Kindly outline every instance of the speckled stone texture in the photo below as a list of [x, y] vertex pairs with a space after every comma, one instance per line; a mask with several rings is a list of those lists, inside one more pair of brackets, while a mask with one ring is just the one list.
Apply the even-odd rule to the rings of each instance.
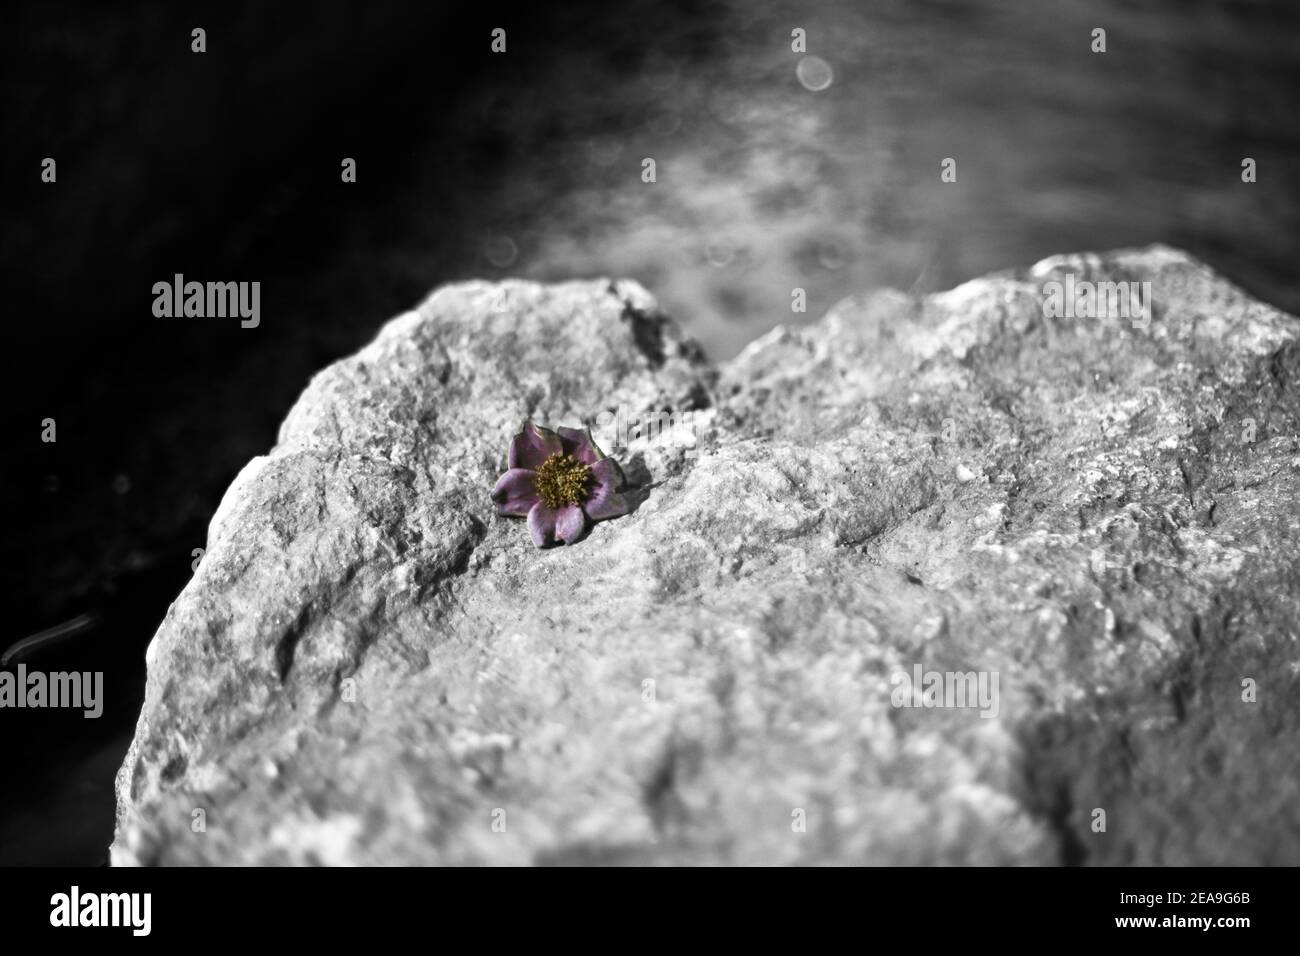
[[[633, 282], [471, 283], [441, 288], [356, 355], [319, 373], [285, 420], [275, 449], [243, 469], [211, 522], [207, 554], [151, 643], [146, 703], [120, 781], [114, 864], [261, 863], [1213, 864], [1300, 863], [1300, 574], [1299, 322], [1252, 299], [1179, 251], [1152, 249], [1060, 257], [920, 299], [889, 291], [844, 301], [813, 326], [772, 331], [721, 368], [712, 367]], [[538, 551], [519, 520], [497, 517], [488, 496], [520, 421], [576, 425], [616, 408], [694, 410], [698, 453], [661, 439], [613, 451], [640, 490], [634, 515], [599, 524], [577, 545]], [[1146, 330], [1116, 318], [1045, 319], [1043, 284], [1070, 274], [1077, 280], [1150, 281], [1154, 312]], [[922, 670], [997, 675], [996, 715], [968, 707], [896, 707], [895, 676]]]

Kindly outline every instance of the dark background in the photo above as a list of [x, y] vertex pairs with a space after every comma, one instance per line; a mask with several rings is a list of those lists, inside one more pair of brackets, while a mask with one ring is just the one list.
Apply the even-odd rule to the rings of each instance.
[[[100, 864], [112, 834], [113, 776], [130, 740], [144, 685], [143, 649], [184, 582], [222, 492], [244, 462], [272, 446], [278, 423], [315, 370], [363, 345], [383, 323], [445, 280], [516, 275], [545, 279], [614, 274], [639, 278], [719, 360], [779, 322], [814, 320], [840, 297], [881, 284], [926, 292], [1055, 253], [1166, 241], [1197, 255], [1264, 300], [1300, 312], [1299, 9], [1294, 2], [1148, 0], [1135, 9], [1119, 0], [800, 2], [581, 2], [549, 4], [221, 4], [8, 4], [0, 18], [4, 45], [0, 233], [4, 288], [3, 569], [8, 608], [0, 648], [86, 613], [88, 625], [30, 657], [29, 668], [106, 672], [106, 713], [98, 721], [56, 711], [0, 711], [0, 863]], [[243, 330], [236, 319], [155, 319], [151, 286], [179, 272], [195, 280], [262, 282], [262, 326]], [[797, 26], [835, 72], [829, 89], [811, 92], [797, 80], [789, 32]], [[958, 159], [958, 183], [939, 184], [942, 158]], [[1258, 183], [1240, 183], [1241, 157], [1259, 161]], [[790, 314], [790, 290], [807, 289], [808, 314]], [[1092, 27], [1108, 29], [1108, 53], [1089, 51]], [[340, 183], [342, 157], [358, 160], [358, 183]], [[507, 54], [490, 53], [490, 31], [507, 29]], [[207, 53], [191, 53], [190, 29], [207, 29]], [[57, 159], [58, 183], [40, 182], [43, 157]], [[640, 182], [644, 156], [657, 159], [658, 183]], [[41, 443], [42, 419], [56, 419], [58, 442]]]

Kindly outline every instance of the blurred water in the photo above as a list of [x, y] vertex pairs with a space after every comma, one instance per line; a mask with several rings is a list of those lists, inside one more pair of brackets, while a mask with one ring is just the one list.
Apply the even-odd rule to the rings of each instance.
[[[639, 277], [717, 357], [726, 357], [778, 322], [800, 321], [790, 310], [792, 288], [806, 288], [812, 319], [846, 294], [882, 285], [929, 291], [1055, 253], [1162, 241], [1189, 248], [1265, 299], [1297, 311], [1300, 293], [1294, 281], [1300, 218], [1296, 111], [1300, 77], [1300, 4], [1148, 0], [1144, 2], [880, 0], [815, 4], [778, 2], [724, 5], [701, 39], [687, 22], [663, 32], [623, 36], [615, 22], [587, 54], [557, 61], [544, 86], [487, 89], [464, 104], [466, 128], [487, 122], [514, 144], [504, 183], [476, 199], [486, 234], [509, 235], [520, 252], [508, 265], [486, 270], [553, 278], [606, 273]], [[831, 66], [834, 82], [816, 93], [799, 80], [790, 31], [806, 29], [808, 51]], [[1259, 183], [1242, 184], [1240, 162], [1246, 155], [1258, 160]], [[940, 183], [940, 161], [957, 159], [957, 183]], [[639, 180], [644, 157], [657, 161], [657, 183]], [[1107, 52], [1091, 52], [1092, 28], [1107, 30]]]

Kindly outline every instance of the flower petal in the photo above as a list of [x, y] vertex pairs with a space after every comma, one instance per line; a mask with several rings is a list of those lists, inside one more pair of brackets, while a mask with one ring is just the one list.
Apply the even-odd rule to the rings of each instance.
[[621, 485], [621, 472], [617, 482], [611, 479], [597, 484], [591, 496], [582, 506], [590, 520], [596, 521], [619, 517], [628, 513], [630, 509], [630, 502], [618, 489]]
[[581, 536], [587, 525], [587, 517], [582, 508], [576, 505], [570, 505], [556, 511], [558, 516], [555, 525], [556, 537], [566, 544], [571, 544]]
[[591, 521], [597, 521], [620, 517], [627, 514], [630, 509], [630, 503], [623, 494], [612, 490], [611, 486], [602, 486], [582, 507]]
[[605, 458], [604, 454], [595, 443], [586, 428], [578, 429], [561, 426], [556, 430], [563, 444], [565, 452], [572, 455], [579, 461], [589, 466]]
[[564, 448], [559, 436], [549, 429], [535, 425], [527, 420], [512, 440], [509, 450], [508, 464], [511, 469], [518, 468], [536, 469], [551, 455], [564, 453]]
[[590, 468], [598, 490], [600, 486], [611, 485], [613, 490], [620, 490], [624, 487], [625, 481], [624, 476], [618, 463], [613, 458], [602, 458], [601, 460], [591, 465]]
[[543, 547], [552, 541], [556, 530], [556, 522], [559, 515], [559, 510], [547, 508], [544, 504], [539, 502], [530, 509], [527, 516], [527, 525], [534, 544], [538, 547]]
[[512, 468], [498, 479], [491, 496], [498, 506], [498, 515], [526, 516], [539, 499], [534, 485], [535, 471], [523, 468]]
[[582, 507], [591, 520], [598, 521], [625, 515], [630, 509], [630, 505], [625, 496], [618, 492], [624, 487], [625, 481], [621, 468], [613, 458], [605, 458], [590, 466], [595, 482], [595, 486], [590, 496]]

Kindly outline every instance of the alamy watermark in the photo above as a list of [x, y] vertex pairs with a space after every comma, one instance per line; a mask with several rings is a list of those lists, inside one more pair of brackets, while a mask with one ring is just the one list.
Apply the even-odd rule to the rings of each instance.
[[592, 433], [597, 444], [606, 451], [625, 450], [634, 442], [646, 441], [650, 443], [682, 448], [685, 457], [692, 458], [698, 456], [697, 439], [698, 418], [694, 410], [634, 412], [621, 403], [616, 410], [605, 410], [597, 415]]
[[995, 718], [999, 710], [999, 671], [957, 672], [924, 671], [920, 664], [915, 664], [911, 674], [899, 670], [891, 676], [891, 705], [896, 708], [916, 707], [929, 708], [979, 708], [981, 718]]
[[1152, 313], [1151, 282], [1078, 280], [1073, 273], [1066, 274], [1064, 282], [1053, 280], [1044, 283], [1042, 290], [1044, 296], [1043, 313], [1045, 318], [1119, 318], [1131, 320], [1133, 328], [1144, 330], [1149, 327]]
[[183, 274], [177, 273], [171, 283], [161, 281], [154, 283], [152, 290], [154, 295], [153, 314], [160, 318], [183, 317], [218, 318], [239, 316], [242, 328], [256, 328], [260, 323], [260, 281], [212, 282], [185, 281]]
[[103, 672], [54, 672], [28, 671], [25, 664], [18, 664], [15, 673], [0, 672], [0, 708], [62, 708], [83, 709], [85, 718], [93, 719], [101, 716], [103, 708]]
[[68, 893], [56, 893], [50, 897], [51, 911], [49, 921], [52, 927], [119, 927], [131, 929], [134, 936], [149, 936], [151, 931], [151, 912], [152, 896], [150, 892], [110, 893], [81, 892], [79, 885], [72, 885]]

